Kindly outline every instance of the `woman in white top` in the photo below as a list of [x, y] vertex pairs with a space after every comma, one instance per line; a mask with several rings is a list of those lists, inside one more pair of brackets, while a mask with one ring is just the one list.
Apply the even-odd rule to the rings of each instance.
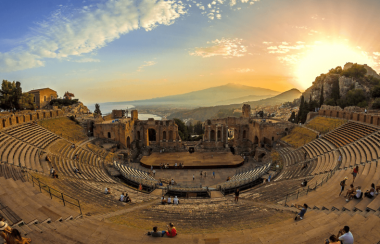
[[173, 200], [173, 204], [178, 205], [179, 204], [179, 200], [176, 195], [175, 198]]
[[366, 191], [365, 193], [365, 197], [372, 198], [374, 197], [375, 193], [375, 186], [373, 182], [371, 185], [371, 189]]
[[124, 194], [122, 193], [120, 197], [119, 201], [123, 202], [124, 200]]

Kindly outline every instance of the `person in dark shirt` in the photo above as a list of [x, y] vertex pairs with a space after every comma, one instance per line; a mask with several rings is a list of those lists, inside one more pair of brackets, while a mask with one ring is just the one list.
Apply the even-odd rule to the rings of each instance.
[[235, 202], [238, 202], [239, 195], [240, 193], [239, 194], [239, 189], [236, 189], [235, 194]]
[[307, 210], [308, 206], [305, 202], [303, 206], [299, 205], [295, 205], [296, 208], [300, 210], [301, 210], [295, 217], [295, 219], [296, 221], [299, 216], [300, 220], [302, 220]]

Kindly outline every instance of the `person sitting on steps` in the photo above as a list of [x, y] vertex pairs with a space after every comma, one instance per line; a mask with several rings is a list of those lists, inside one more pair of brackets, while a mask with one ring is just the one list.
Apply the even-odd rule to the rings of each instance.
[[356, 192], [351, 193], [348, 198], [349, 199], [346, 199], [347, 202], [352, 199], [354, 198], [355, 199], [361, 199], [363, 194], [361, 190], [361, 186], [358, 186], [356, 190]]
[[164, 206], [167, 202], [167, 200], [164, 195], [161, 197], [161, 202]]
[[305, 178], [301, 184], [301, 187], [306, 187], [308, 182], [307, 181]]
[[148, 232], [148, 235], [151, 235], [153, 237], [163, 237], [165, 235], [166, 231], [162, 231], [158, 232], [157, 229], [158, 229], [156, 225], [154, 228], [153, 226], [153, 230], [152, 232]]
[[176, 195], [174, 199], [173, 198], [173, 203], [174, 205], [178, 205], [179, 204], [179, 200]]
[[366, 196], [364, 197], [367, 197], [371, 199], [374, 197], [375, 193], [375, 186], [373, 182], [371, 185], [371, 189], [366, 191], [364, 195]]
[[166, 230], [166, 235], [169, 237], [175, 237], [177, 234], [176, 228], [175, 228], [173, 223], [171, 223], [167, 226], [168, 230], [167, 232]]
[[125, 193], [124, 196], [124, 201], [127, 202], [131, 202], [131, 199], [127, 193]]
[[354, 244], [354, 239], [352, 233], [350, 232], [350, 228], [348, 226], [344, 226], [344, 228], [340, 230], [337, 236], [339, 240], [343, 242], [343, 244]]
[[353, 193], [354, 193], [355, 189], [353, 184], [351, 184], [350, 187], [350, 189], [348, 189], [346, 194], [345, 196], [347, 199], [349, 195]]
[[335, 235], [331, 235], [330, 238], [325, 240], [325, 244], [341, 244], [341, 240], [340, 242], [339, 240]]
[[295, 205], [296, 208], [300, 210], [301, 210], [295, 217], [295, 219], [296, 221], [299, 215], [300, 220], [302, 220], [307, 210], [308, 206], [305, 202], [303, 206], [299, 205]]

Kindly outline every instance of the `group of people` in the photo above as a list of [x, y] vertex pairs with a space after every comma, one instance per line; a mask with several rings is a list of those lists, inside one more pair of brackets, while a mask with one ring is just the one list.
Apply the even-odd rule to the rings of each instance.
[[[354, 187], [353, 183], [352, 183], [346, 193], [345, 196], [347, 202], [352, 199], [362, 199], [363, 195], [363, 193], [361, 189], [361, 186]], [[372, 198], [376, 195], [377, 195], [379, 190], [380, 190], [380, 186], [375, 186], [375, 184], [373, 182], [371, 185], [371, 188], [364, 193], [364, 196], [371, 199]], [[341, 196], [341, 195], [344, 190], [346, 185], [346, 181], [348, 180], [348, 177], [346, 177], [340, 182], [341, 190], [339, 196]]]
[[327, 238], [325, 241], [325, 244], [353, 244], [354, 242], [354, 238], [350, 230], [349, 226], [344, 226], [338, 233], [338, 235], [331, 235], [328, 240]]
[[1, 217], [0, 220], [0, 236], [4, 239], [7, 244], [27, 244], [31, 243], [32, 240], [30, 238], [26, 238], [22, 237], [20, 233], [17, 229], [13, 228], [12, 228], [6, 223], [4, 218]]
[[79, 168], [78, 168], [74, 166], [74, 167], [73, 169], [74, 173], [78, 174], [82, 174]]
[[149, 235], [153, 237], [164, 237], [166, 235], [168, 237], [175, 237], [177, 235], [177, 231], [173, 223], [169, 223], [171, 224], [167, 225], [167, 230], [162, 231], [158, 231], [158, 228], [156, 226], [154, 227], [152, 232], [148, 232], [148, 236]]
[[129, 196], [128, 197], [128, 193], [122, 193], [119, 199], [119, 201], [124, 202], [131, 202], [131, 200]]
[[179, 200], [177, 196], [175, 196], [172, 200], [172, 197], [170, 196], [166, 199], [164, 195], [161, 198], [161, 202], [163, 205], [168, 204], [172, 204], [177, 205], [179, 204]]

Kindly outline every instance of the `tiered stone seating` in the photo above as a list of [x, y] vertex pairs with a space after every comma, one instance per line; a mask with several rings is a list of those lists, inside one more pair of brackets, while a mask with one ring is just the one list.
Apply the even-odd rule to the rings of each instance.
[[378, 129], [379, 128], [364, 124], [350, 121], [350, 122], [347, 123], [339, 127], [331, 132], [326, 134], [326, 135], [322, 138], [328, 141], [337, 147], [341, 147], [345, 145], [353, 142], [361, 138], [371, 134], [377, 131]]
[[270, 164], [265, 164], [265, 165], [248, 170], [242, 173], [239, 173], [232, 176], [230, 180], [221, 184], [222, 189], [234, 188], [238, 187], [241, 185], [246, 184], [259, 178], [267, 172], [270, 168]]
[[18, 126], [5, 129], [1, 132], [11, 135], [11, 136], [28, 143], [42, 149], [46, 148], [47, 146], [56, 140], [60, 137], [40, 126], [32, 123], [25, 123]]
[[135, 169], [131, 167], [114, 162], [115, 167], [125, 178], [134, 182], [137, 184], [141, 184], [140, 183], [144, 186], [150, 187], [150, 188], [155, 186], [158, 182], [156, 179], [151, 176], [146, 172], [141, 170]]

